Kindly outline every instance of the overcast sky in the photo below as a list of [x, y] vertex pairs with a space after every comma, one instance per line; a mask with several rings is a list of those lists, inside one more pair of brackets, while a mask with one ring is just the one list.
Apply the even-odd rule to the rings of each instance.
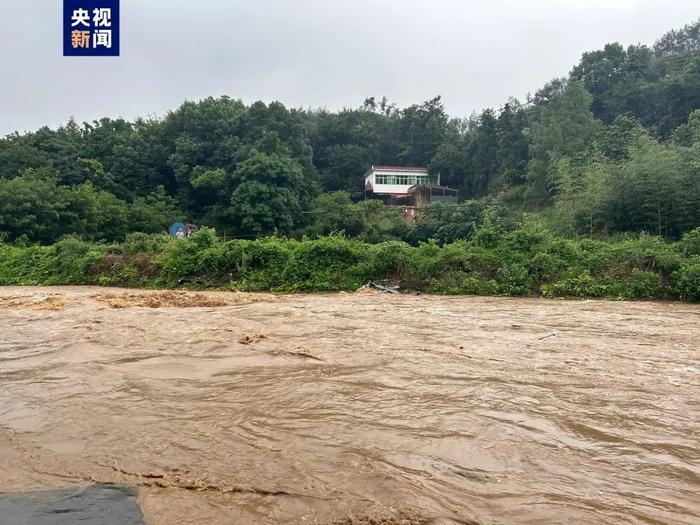
[[129, 118], [164, 114], [187, 99], [226, 95], [249, 102], [278, 100], [293, 107], [358, 107], [367, 96], [386, 96], [403, 107], [441, 94], [450, 114], [461, 117], [483, 108], [500, 106], [511, 95], [522, 99], [554, 77], [566, 74], [586, 50], [600, 49], [606, 42], [651, 43], [666, 31], [683, 25], [700, 17], [699, 0], [483, 0], [121, 0], [122, 46], [119, 58], [62, 58], [62, 0], [0, 0], [0, 134], [62, 124], [72, 116], [80, 122], [105, 116]]

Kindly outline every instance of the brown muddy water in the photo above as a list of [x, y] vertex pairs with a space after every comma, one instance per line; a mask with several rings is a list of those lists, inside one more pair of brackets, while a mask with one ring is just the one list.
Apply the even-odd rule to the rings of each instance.
[[144, 516], [148, 524], [325, 523], [651, 523], [698, 524], [700, 518], [700, 306], [676, 304], [353, 294], [279, 296], [212, 293], [143, 292], [92, 288], [9, 288], [0, 290], [0, 492], [40, 491], [105, 483], [137, 487]]

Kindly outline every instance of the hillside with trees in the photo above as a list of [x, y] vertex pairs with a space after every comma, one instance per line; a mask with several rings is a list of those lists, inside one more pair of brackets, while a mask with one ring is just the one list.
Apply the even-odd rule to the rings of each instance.
[[[350, 236], [369, 227], [351, 223], [372, 221], [382, 214], [371, 206], [354, 207], [347, 196], [328, 192], [361, 192], [363, 175], [371, 164], [424, 165], [442, 174], [442, 183], [459, 189], [463, 201], [489, 198], [488, 205], [502, 205], [515, 212], [536, 212], [555, 231], [568, 235], [604, 235], [622, 232], [647, 232], [676, 239], [700, 223], [700, 21], [662, 36], [653, 46], [609, 44], [601, 50], [586, 53], [567, 77], [555, 79], [524, 101], [511, 99], [498, 109], [487, 109], [464, 120], [449, 117], [439, 97], [401, 109], [385, 99], [369, 98], [358, 108], [335, 112], [290, 109], [279, 103], [249, 105], [226, 97], [187, 102], [161, 119], [105, 119], [80, 125], [72, 121], [63, 127], [7, 136], [0, 143], [0, 231], [7, 241], [22, 237], [32, 242], [49, 243], [69, 233], [97, 240], [121, 240], [129, 232], [159, 232], [176, 219], [213, 227], [229, 236], [250, 238], [274, 234], [290, 236], [319, 233], [317, 215], [350, 215], [334, 225]], [[411, 232], [394, 224], [386, 235], [411, 239]]]
[[[300, 240], [338, 234], [367, 243], [402, 241], [414, 247], [430, 241], [440, 246], [473, 239], [487, 221], [515, 230], [530, 223], [567, 239], [619, 239], [626, 235], [650, 234], [670, 242], [695, 236], [700, 225], [700, 21], [663, 35], [653, 46], [608, 44], [603, 49], [585, 53], [567, 76], [554, 79], [525, 100], [508, 99], [501, 107], [460, 119], [447, 115], [440, 96], [402, 109], [384, 98], [367, 98], [361, 106], [340, 111], [291, 109], [278, 102], [246, 104], [226, 96], [186, 102], [162, 118], [127, 120], [106, 118], [81, 125], [73, 121], [55, 130], [45, 127], [31, 133], [14, 133], [0, 140], [0, 241], [20, 246], [49, 245], [71, 234], [89, 242], [122, 242], [132, 233], [161, 234], [176, 220], [212, 228], [226, 239], [253, 239], [271, 236]], [[443, 184], [460, 190], [460, 205], [432, 205], [414, 223], [406, 223], [396, 210], [372, 200], [358, 202], [352, 196], [363, 191], [363, 175], [371, 164], [422, 165], [441, 174]]]

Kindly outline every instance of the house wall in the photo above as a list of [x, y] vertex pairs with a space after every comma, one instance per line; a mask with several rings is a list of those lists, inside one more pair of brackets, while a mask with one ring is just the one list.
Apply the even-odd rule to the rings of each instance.
[[373, 183], [373, 192], [377, 194], [407, 194], [409, 188], [413, 185], [393, 185], [377, 184]]
[[415, 203], [416, 208], [422, 208], [431, 204], [431, 194], [429, 188], [418, 188], [414, 195]]

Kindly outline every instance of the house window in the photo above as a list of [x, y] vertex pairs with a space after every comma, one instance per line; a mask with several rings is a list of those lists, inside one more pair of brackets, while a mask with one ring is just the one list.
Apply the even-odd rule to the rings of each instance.
[[433, 177], [428, 175], [404, 174], [375, 174], [375, 183], [378, 185], [399, 185], [403, 186], [424, 185], [437, 185], [437, 177]]

